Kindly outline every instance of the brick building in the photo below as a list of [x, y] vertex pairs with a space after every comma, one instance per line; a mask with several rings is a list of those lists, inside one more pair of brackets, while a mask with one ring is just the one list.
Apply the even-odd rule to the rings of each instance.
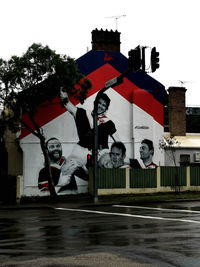
[[[158, 165], [173, 165], [173, 162], [168, 158], [167, 153], [161, 153], [159, 146], [159, 140], [164, 135], [174, 135], [180, 141], [181, 145], [176, 152], [176, 161], [181, 165], [190, 162], [198, 162], [200, 150], [198, 131], [200, 114], [198, 114], [198, 109], [187, 108], [187, 114], [185, 106], [185, 93], [186, 89], [182, 87], [170, 87], [168, 90], [168, 104], [165, 103], [167, 94], [163, 85], [142, 71], [136, 73], [132, 73], [125, 77], [123, 83], [113, 88], [109, 88], [106, 93], [111, 100], [109, 108], [106, 116], [110, 117], [114, 123], [121, 140], [126, 148], [126, 161], [140, 158], [139, 150], [142, 139], [150, 139], [154, 145], [154, 162]], [[76, 107], [88, 110], [92, 110], [94, 100], [98, 91], [102, 89], [107, 81], [118, 76], [126, 70], [128, 66], [128, 60], [120, 51], [120, 32], [97, 30], [92, 31], [92, 50], [76, 60], [80, 71], [92, 81], [93, 87], [84, 104], [77, 103], [74, 99], [70, 99]], [[43, 166], [43, 158], [39, 143], [31, 134], [22, 129], [20, 137], [20, 147], [23, 152], [17, 150], [15, 141], [7, 143], [10, 163], [8, 166], [13, 166], [8, 171], [12, 174], [22, 174], [22, 195], [26, 196], [37, 195], [44, 195], [38, 188], [38, 175], [40, 170]], [[52, 105], [40, 104], [38, 111], [38, 119], [47, 139], [54, 137], [58, 138], [62, 145], [64, 154], [67, 159], [73, 152], [74, 146], [79, 140], [75, 122], [69, 111], [60, 106], [60, 102], [55, 99]], [[76, 182], [78, 186], [78, 193], [87, 192], [89, 183], [76, 177]], [[23, 158], [22, 168], [17, 170], [14, 165], [11, 164], [16, 157], [20, 162], [19, 167]], [[113, 141], [109, 137], [108, 144], [109, 150]], [[194, 133], [189, 135], [189, 129]], [[165, 106], [165, 121], [164, 118], [164, 104]]]
[[[159, 140], [162, 136], [164, 132], [164, 101], [166, 96], [166, 92], [163, 85], [141, 70], [135, 73], [131, 73], [124, 77], [123, 82], [114, 88], [110, 87], [105, 93], [109, 103], [106, 107], [106, 111], [104, 115], [100, 116], [98, 120], [100, 132], [99, 142], [103, 142], [99, 147], [99, 158], [103, 155], [110, 155], [109, 152], [114, 141], [119, 140], [125, 148], [126, 153], [122, 156], [126, 166], [133, 162], [131, 159], [136, 159], [140, 162], [140, 147], [143, 139], [148, 139], [152, 143], [154, 152], [152, 164], [164, 165], [164, 158], [159, 148]], [[80, 72], [90, 79], [93, 85], [83, 105], [77, 102], [78, 101], [70, 97], [70, 103], [74, 106], [77, 113], [73, 117], [68, 109], [62, 107], [58, 99], [53, 100], [53, 105], [41, 104], [38, 109], [37, 118], [44, 132], [46, 139], [55, 138], [59, 139], [62, 146], [63, 156], [67, 159], [79, 160], [84, 165], [86, 164], [87, 154], [91, 152], [91, 139], [89, 142], [90, 133], [93, 128], [92, 113], [94, 101], [98, 92], [104, 87], [106, 82], [116, 77], [125, 72], [128, 68], [128, 60], [120, 51], [120, 32], [106, 31], [95, 29], [92, 33], [92, 50], [88, 52], [76, 60]], [[41, 150], [37, 139], [33, 135], [22, 129], [20, 139], [20, 145], [23, 152], [23, 190], [22, 194], [26, 196], [35, 195], [45, 195], [47, 192], [41, 192], [38, 187], [39, 177], [40, 170], [43, 168], [43, 159]], [[77, 193], [88, 192], [88, 181], [84, 178], [74, 174], [74, 183], [76, 183]], [[65, 193], [74, 193], [69, 190]]]
[[[182, 87], [170, 87], [168, 90], [168, 101], [165, 107], [165, 136], [174, 136], [180, 144], [176, 149], [175, 153], [175, 157], [177, 165], [195, 165], [195, 166], [200, 164], [200, 108], [196, 107], [186, 107], [185, 102], [185, 96], [186, 88]], [[166, 151], [165, 156], [165, 166], [173, 166], [174, 164], [170, 151]]]

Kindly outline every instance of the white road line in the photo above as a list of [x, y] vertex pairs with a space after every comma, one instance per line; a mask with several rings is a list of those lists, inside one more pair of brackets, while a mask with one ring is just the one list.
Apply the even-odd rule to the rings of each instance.
[[76, 212], [81, 212], [97, 214], [110, 215], [116, 216], [131, 217], [147, 219], [162, 220], [167, 221], [171, 221], [184, 222], [191, 223], [200, 224], [200, 221], [189, 220], [181, 219], [168, 218], [158, 217], [149, 216], [135, 215], [131, 214], [117, 213], [108, 212], [100, 211], [89, 210], [79, 209], [61, 208], [54, 208], [57, 210], [71, 211]]
[[143, 209], [154, 210], [163, 211], [178, 212], [193, 213], [200, 214], [200, 211], [188, 210], [175, 209], [159, 208], [149, 207], [139, 206], [135, 206], [119, 205], [113, 205], [113, 207], [131, 208], [138, 209]]

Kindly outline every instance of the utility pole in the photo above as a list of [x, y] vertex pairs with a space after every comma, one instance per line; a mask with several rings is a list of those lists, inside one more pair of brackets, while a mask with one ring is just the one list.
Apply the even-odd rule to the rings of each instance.
[[[128, 62], [128, 66], [127, 70], [117, 77], [115, 77], [105, 83], [105, 87], [100, 90], [97, 94], [94, 107], [93, 114], [93, 126], [94, 124], [93, 145], [92, 156], [94, 161], [93, 170], [94, 192], [94, 203], [98, 202], [98, 127], [97, 123], [98, 119], [97, 109], [98, 101], [101, 97], [102, 93], [103, 93], [111, 87], [113, 88], [114, 87], [122, 83], [123, 83], [123, 78], [132, 72], [136, 72], [141, 69], [145, 72], [145, 51], [146, 47], [142, 47], [142, 53], [141, 51], [141, 47], [137, 46], [136, 48], [129, 51], [128, 54], [129, 55]], [[156, 53], [156, 64], [159, 64], [158, 63], [158, 54]], [[152, 52], [156, 52], [155, 47]], [[156, 65], [157, 69], [159, 67]]]
[[93, 123], [94, 127], [93, 134], [93, 143], [92, 156], [94, 160], [93, 174], [94, 190], [94, 202], [97, 203], [98, 201], [98, 128], [97, 121], [98, 116], [97, 112], [98, 106], [98, 101], [101, 97], [102, 93], [103, 93], [108, 89], [111, 87], [114, 87], [122, 83], [123, 83], [123, 78], [133, 71], [133, 68], [129, 67], [128, 68], [128, 69], [120, 75], [110, 80], [105, 83], [105, 87], [100, 90], [97, 94], [94, 107], [93, 114]]

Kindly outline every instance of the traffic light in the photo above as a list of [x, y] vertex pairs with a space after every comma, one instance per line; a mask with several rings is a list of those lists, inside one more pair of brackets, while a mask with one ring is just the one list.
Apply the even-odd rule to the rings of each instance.
[[142, 61], [141, 58], [141, 51], [140, 46], [137, 46], [136, 48], [129, 51], [128, 54], [129, 55], [128, 62], [129, 69], [130, 69], [135, 72], [139, 70], [141, 66]]
[[87, 165], [86, 163], [87, 168], [92, 167], [93, 167], [94, 163], [93, 156], [91, 154], [87, 154]]
[[155, 73], [156, 69], [158, 69], [160, 65], [159, 64], [159, 52], [156, 51], [156, 47], [153, 47], [151, 51], [151, 69], [153, 73], [154, 71]]

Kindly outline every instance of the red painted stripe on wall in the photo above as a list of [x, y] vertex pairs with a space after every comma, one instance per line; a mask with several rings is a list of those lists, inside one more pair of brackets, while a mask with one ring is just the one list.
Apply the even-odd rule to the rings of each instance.
[[[126, 78], [124, 78], [123, 84], [116, 86], [114, 90], [124, 97], [128, 102], [136, 104], [138, 106], [154, 118], [159, 124], [163, 125], [163, 106], [155, 99], [154, 99], [152, 95], [145, 90], [138, 87]], [[60, 102], [59, 97], [55, 97], [51, 102], [46, 101], [39, 106], [36, 114], [35, 115], [35, 119], [40, 127], [44, 126], [46, 124], [57, 117], [64, 113], [67, 110], [61, 106]], [[103, 88], [104, 88], [106, 82], [111, 79], [120, 75], [120, 73], [109, 64], [107, 63], [93, 72], [86, 77], [91, 80], [93, 85], [92, 89], [89, 92], [87, 97], [89, 97], [97, 92]], [[34, 129], [33, 125], [30, 120], [27, 114], [23, 114], [23, 120], [30, 126]], [[20, 138], [23, 138], [31, 133], [22, 127], [22, 129]], [[76, 105], [80, 102], [73, 98], [71, 98], [72, 103]]]

